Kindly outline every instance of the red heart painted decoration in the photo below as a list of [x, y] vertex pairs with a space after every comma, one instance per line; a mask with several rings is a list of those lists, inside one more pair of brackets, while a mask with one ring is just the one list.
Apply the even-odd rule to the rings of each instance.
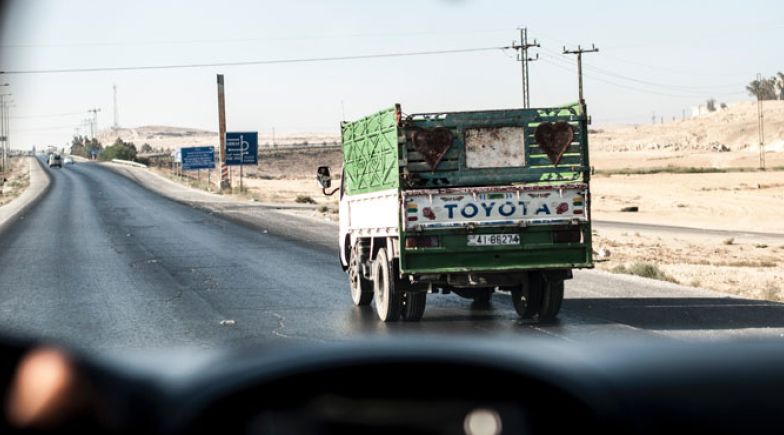
[[414, 147], [423, 157], [426, 162], [430, 167], [433, 172], [451, 146], [453, 141], [452, 133], [449, 129], [442, 127], [437, 127], [430, 129], [421, 129], [414, 132], [412, 139]]
[[574, 138], [574, 130], [570, 124], [560, 121], [553, 124], [549, 122], [542, 123], [537, 126], [535, 132], [535, 141], [548, 157], [555, 167], [558, 165], [563, 155], [570, 145]]

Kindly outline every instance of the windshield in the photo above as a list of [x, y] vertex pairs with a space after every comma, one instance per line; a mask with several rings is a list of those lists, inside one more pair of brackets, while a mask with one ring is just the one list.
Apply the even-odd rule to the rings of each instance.
[[[53, 1], [4, 1], [0, 55], [0, 90], [3, 186], [0, 198], [0, 334], [55, 342], [103, 353], [349, 341], [359, 338], [435, 336], [523, 342], [529, 338], [588, 343], [604, 339], [745, 340], [784, 335], [784, 72], [777, 43], [784, 34], [781, 24], [757, 11], [779, 9], [775, 3], [735, 4], [580, 2], [528, 4], [520, 1], [262, 2]], [[318, 166], [331, 167], [331, 186], [322, 188], [315, 179]]]

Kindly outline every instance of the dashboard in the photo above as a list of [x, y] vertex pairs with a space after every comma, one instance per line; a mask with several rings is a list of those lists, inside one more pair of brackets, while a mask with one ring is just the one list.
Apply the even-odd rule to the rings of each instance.
[[[757, 433], [781, 432], [784, 407], [779, 397], [784, 388], [784, 348], [777, 342], [713, 343], [676, 343], [651, 340], [581, 344], [536, 340], [510, 342], [469, 338], [453, 340], [401, 337], [392, 339], [356, 341], [303, 347], [277, 346], [254, 349], [198, 350], [88, 358], [74, 351], [60, 350], [68, 357], [79, 388], [70, 390], [67, 403], [81, 403], [55, 421], [21, 427], [12, 421], [3, 421], [0, 432], [67, 433], [71, 432], [199, 434], [204, 433], [273, 434], [391, 433], [496, 435], [500, 434], [599, 433]], [[3, 352], [4, 388], [13, 392], [27, 353], [40, 344], [16, 347], [14, 352]], [[15, 395], [6, 393], [7, 403], [13, 403]]]

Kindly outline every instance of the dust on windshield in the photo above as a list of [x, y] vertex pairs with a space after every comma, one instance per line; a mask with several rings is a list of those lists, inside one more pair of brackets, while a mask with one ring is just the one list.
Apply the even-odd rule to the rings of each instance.
[[4, 2], [0, 57], [1, 161], [0, 236], [0, 332], [9, 336], [49, 340], [91, 350], [112, 351], [312, 343], [370, 337], [437, 335], [519, 340], [531, 338], [589, 342], [598, 338], [739, 339], [780, 336], [784, 331], [782, 310], [784, 242], [784, 75], [772, 42], [784, 31], [776, 22], [763, 22], [740, 4], [707, 11], [696, 5], [571, 5], [565, 17], [561, 5], [439, 1], [411, 4], [241, 2], [183, 7], [155, 2], [14, 2]]

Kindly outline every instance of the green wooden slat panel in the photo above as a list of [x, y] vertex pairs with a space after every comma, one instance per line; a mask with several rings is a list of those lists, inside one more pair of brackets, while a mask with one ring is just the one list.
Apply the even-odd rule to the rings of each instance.
[[[443, 158], [443, 160], [455, 160], [459, 159], [461, 151], [458, 146], [454, 146], [447, 151], [447, 152]], [[410, 161], [424, 161], [422, 154], [416, 151], [407, 151], [407, 159]]]
[[[535, 167], [544, 166], [553, 167], [552, 163], [548, 157], [543, 154], [538, 155], [534, 155], [530, 156], [527, 163], [529, 167]], [[563, 155], [559, 163], [558, 167], [580, 165], [582, 160], [580, 155]]]
[[396, 117], [396, 110], [394, 107], [350, 123], [344, 123], [342, 127], [342, 142], [344, 154], [346, 180], [345, 185], [347, 194], [357, 194], [393, 188], [397, 188], [399, 184], [399, 179], [397, 167], [398, 161], [398, 135]]
[[425, 188], [459, 186], [498, 185], [520, 183], [535, 183], [580, 182], [584, 181], [580, 169], [586, 168], [578, 168], [576, 173], [569, 168], [559, 167], [557, 170], [546, 168], [526, 168], [522, 170], [513, 172], [498, 171], [494, 174], [472, 172], [468, 173], [462, 172], [457, 173], [443, 172], [422, 172], [416, 174], [419, 179], [419, 184], [410, 187]]
[[[568, 147], [564, 154], [580, 154], [581, 150], [581, 145], [574, 143]], [[534, 143], [535, 144], [529, 144], [528, 146], [529, 152], [528, 150], [529, 155], [543, 154], [543, 152], [539, 145]]]
[[[535, 130], [539, 123], [535, 123], [535, 124], [528, 126], [527, 131], [526, 138], [526, 142], [535, 143]], [[573, 125], [574, 129], [574, 137], [573, 142], [580, 142], [582, 135], [579, 131], [579, 127]]]
[[[398, 127], [395, 117], [395, 109], [391, 108], [350, 123], [343, 123], [342, 129], [346, 174], [346, 193], [354, 194], [399, 187], [411, 188], [488, 185], [518, 183], [553, 183], [583, 181], [583, 171], [587, 171], [587, 138], [581, 133], [582, 123], [579, 108], [573, 106], [565, 108], [524, 109], [445, 113], [407, 116]], [[464, 134], [466, 129], [481, 127], [516, 127], [524, 127], [526, 131], [525, 144], [526, 167], [478, 168], [465, 167]], [[533, 136], [536, 126], [543, 122], [552, 122], [566, 121], [575, 128], [575, 137], [558, 166], [554, 167], [536, 143]], [[425, 162], [422, 155], [416, 151], [410, 138], [413, 128], [449, 127], [454, 137], [454, 143], [434, 172]]]
[[[432, 172], [430, 165], [424, 162], [412, 162], [410, 161], [407, 166], [410, 172]], [[458, 162], [454, 160], [448, 161], [442, 160], [437, 167], [435, 171], [453, 171], [458, 169]]]

